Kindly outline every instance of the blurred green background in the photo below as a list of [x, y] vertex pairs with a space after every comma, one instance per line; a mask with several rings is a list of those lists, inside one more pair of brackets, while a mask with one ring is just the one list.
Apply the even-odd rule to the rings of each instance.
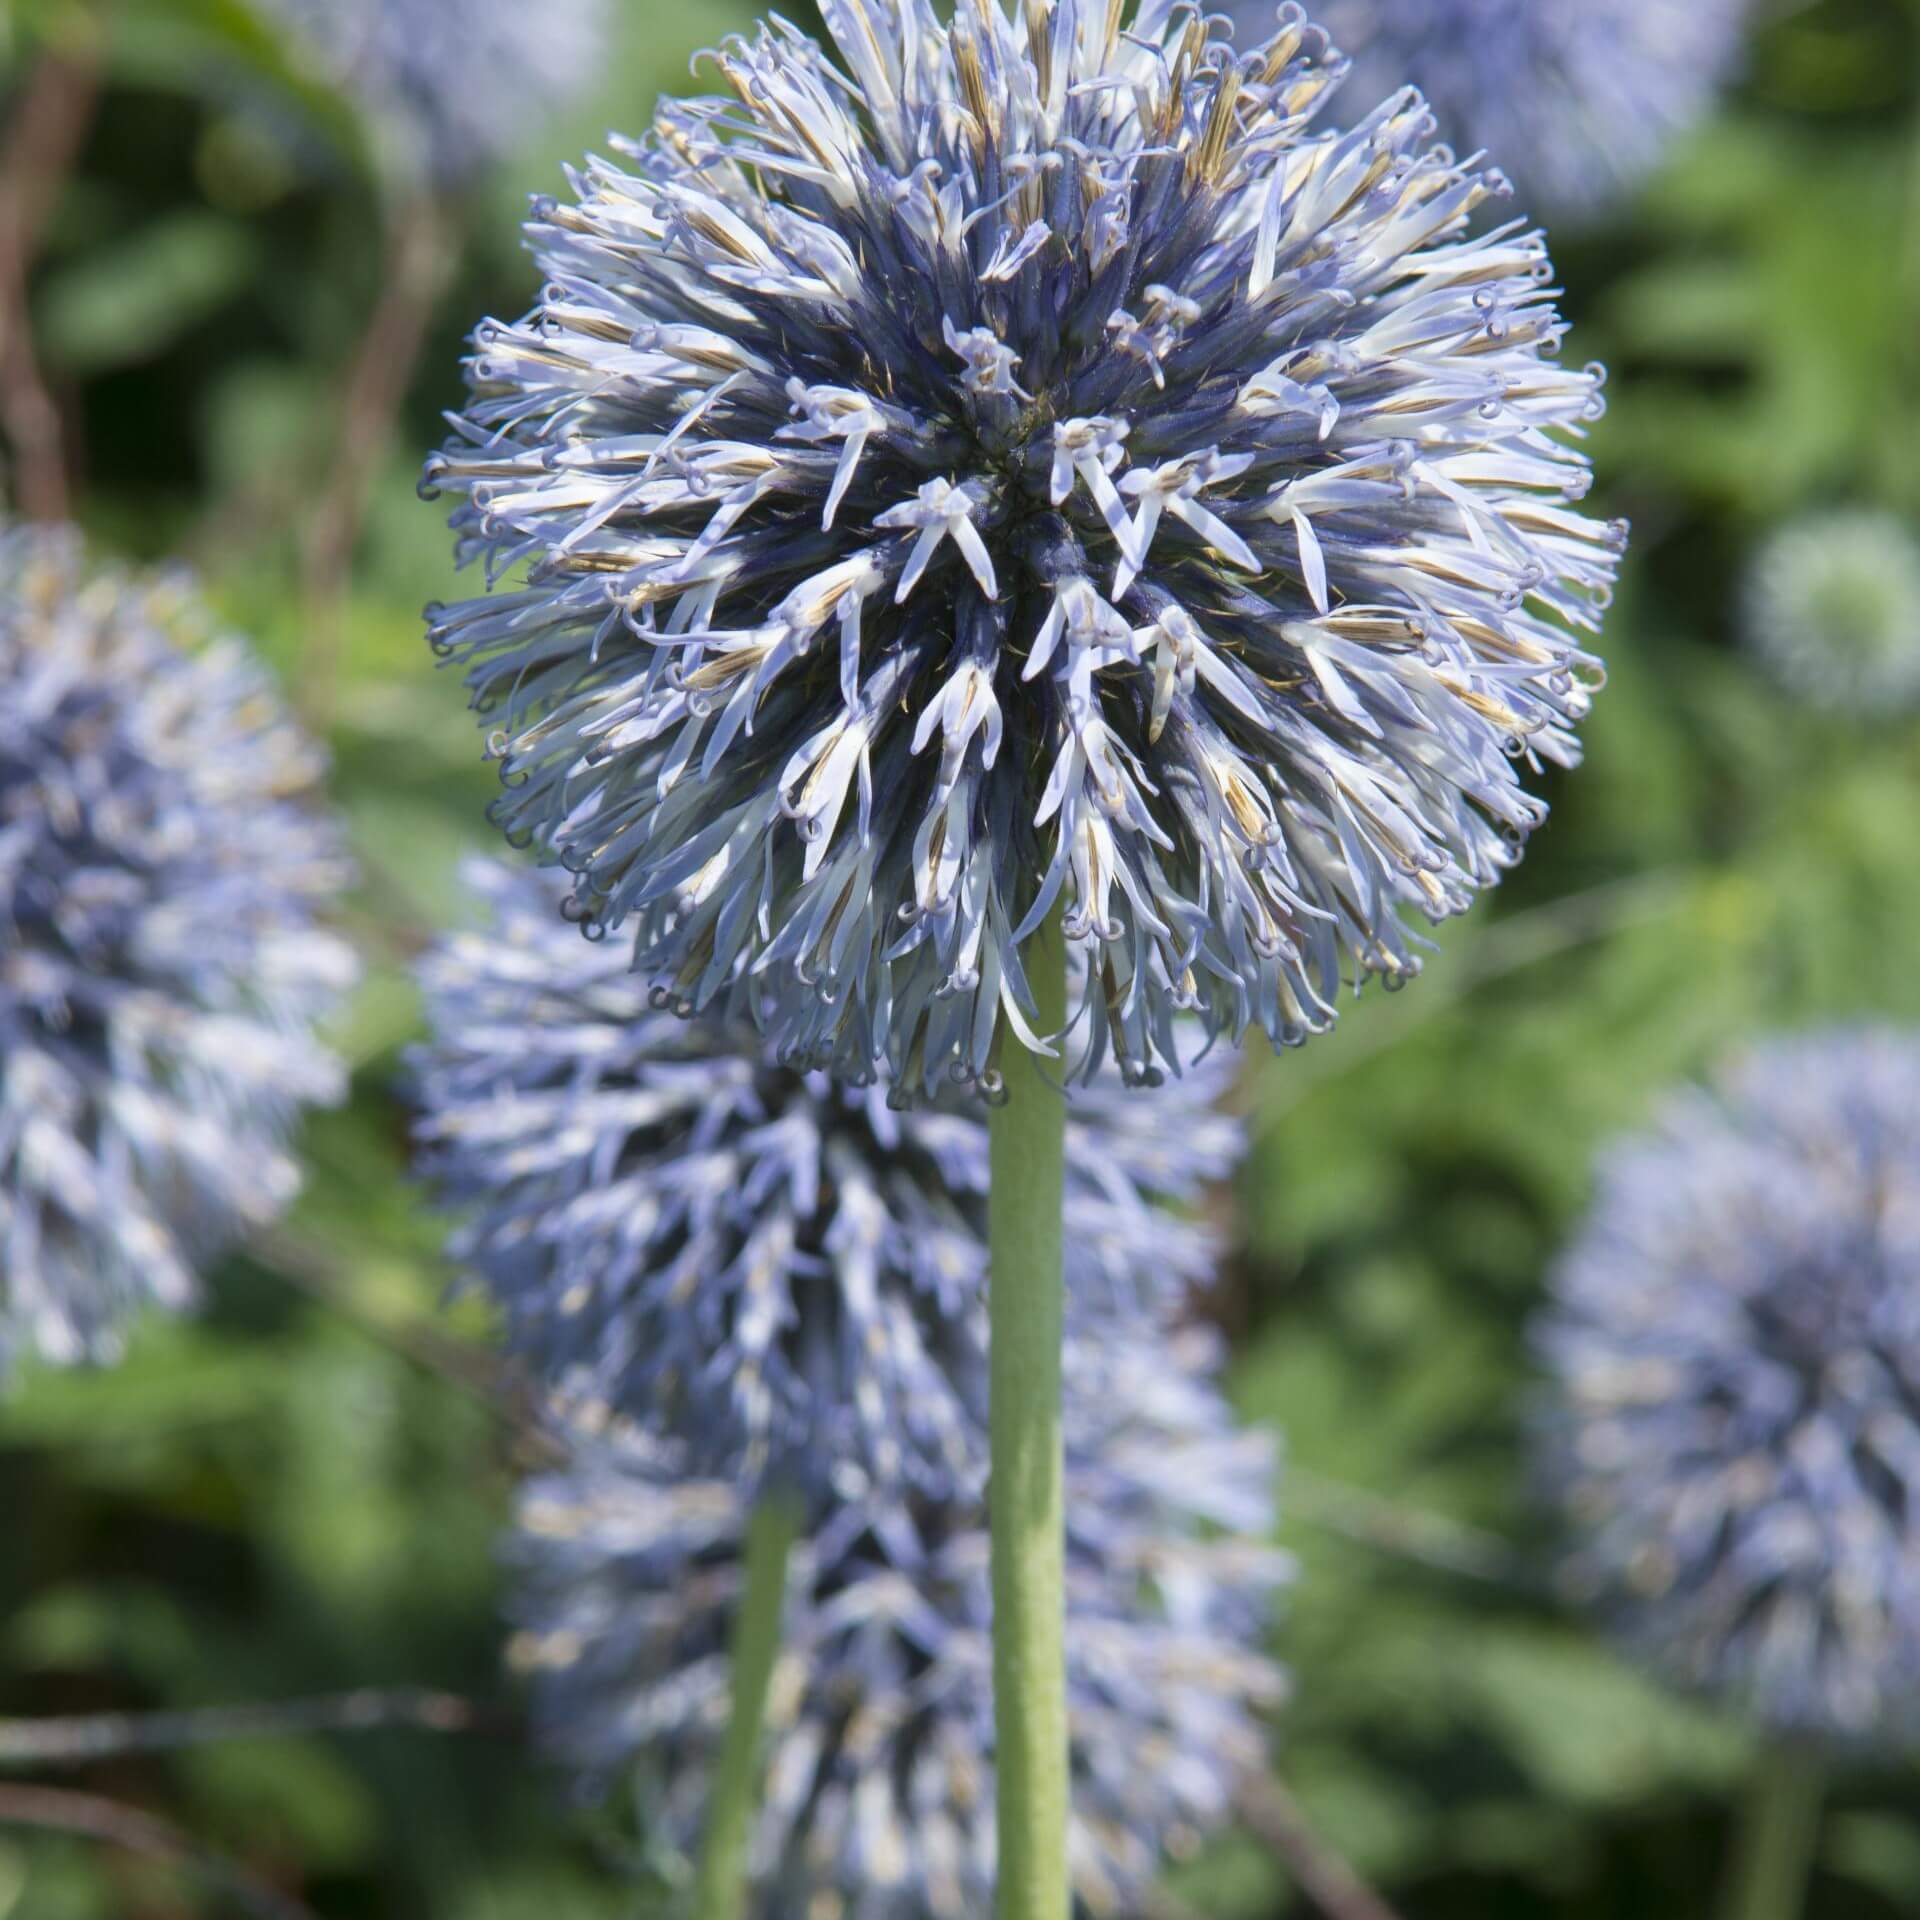
[[[1801, 508], [1872, 500], [1920, 516], [1920, 42], [1915, 0], [1763, 6], [1742, 80], [1643, 193], [1602, 223], [1554, 235], [1578, 355], [1611, 364], [1613, 408], [1595, 443], [1605, 504], [1637, 527], [1585, 770], [1552, 783], [1553, 820], [1502, 894], [1448, 933], [1426, 979], [1402, 997], [1369, 996], [1300, 1056], [1247, 1063], [1255, 1152], [1221, 1211], [1234, 1251], [1209, 1308], [1234, 1335], [1239, 1403], [1286, 1435], [1285, 1534], [1302, 1574], [1276, 1639], [1298, 1678], [1275, 1763], [1311, 1825], [1410, 1920], [1694, 1914], [1707, 1908], [1748, 1748], [1742, 1729], [1637, 1679], [1552, 1603], [1521, 1461], [1526, 1314], [1586, 1195], [1594, 1147], [1739, 1036], [1836, 1014], [1920, 1015], [1920, 724], [1826, 720], [1778, 692], [1736, 647], [1737, 584], [1755, 541]], [[348, 1029], [355, 1099], [308, 1129], [309, 1190], [279, 1235], [217, 1273], [204, 1317], [145, 1328], [115, 1373], [35, 1378], [0, 1407], [0, 1716], [188, 1706], [401, 1684], [449, 1688], [480, 1703], [478, 1730], [257, 1741], [106, 1761], [43, 1779], [148, 1810], [330, 1920], [590, 1920], [629, 1912], [613, 1822], [574, 1809], [526, 1748], [501, 1664], [494, 1551], [520, 1444], [490, 1398], [483, 1319], [444, 1307], [437, 1229], [407, 1188], [399, 1058], [417, 1020], [406, 958], [457, 906], [450, 874], [493, 785], [457, 686], [435, 677], [418, 609], [452, 584], [441, 511], [415, 501], [414, 474], [459, 391], [461, 336], [480, 316], [521, 312], [535, 287], [516, 232], [526, 193], [560, 189], [562, 164], [684, 82], [689, 52], [747, 20], [747, 0], [615, 0], [622, 36], [599, 95], [432, 213], [446, 267], [393, 436], [374, 459], [366, 520], [337, 622], [312, 619], [301, 554], [334, 466], [345, 382], [392, 263], [393, 197], [341, 104], [295, 90], [239, 4], [142, 0], [114, 9], [98, 109], [41, 240], [30, 283], [37, 351], [68, 425], [77, 514], [105, 551], [190, 558], [224, 616], [255, 637], [326, 728], [364, 873], [355, 926], [373, 972]], [[250, 1910], [219, 1873], [0, 1827], [0, 1920], [193, 1920]], [[1838, 1780], [1810, 1910], [1822, 1920], [1920, 1914], [1920, 1774], [1865, 1767]], [[1309, 1912], [1266, 1841], [1232, 1833], [1172, 1876], [1183, 1910], [1221, 1920]], [[45, 31], [71, 28], [74, 7], [19, 0], [0, 26], [0, 97], [17, 104]]]

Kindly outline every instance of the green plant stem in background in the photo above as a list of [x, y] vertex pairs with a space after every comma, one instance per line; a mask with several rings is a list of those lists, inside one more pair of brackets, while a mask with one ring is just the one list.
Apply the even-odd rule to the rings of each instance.
[[744, 1581], [732, 1650], [732, 1697], [730, 1718], [716, 1772], [698, 1873], [695, 1913], [702, 1920], [736, 1920], [743, 1911], [752, 1817], [758, 1798], [759, 1758], [771, 1676], [779, 1648], [790, 1555], [801, 1521], [799, 1502], [789, 1494], [770, 1491], [761, 1498], [748, 1523], [744, 1550]]
[[1769, 1748], [1759, 1756], [1750, 1788], [1727, 1888], [1722, 1920], [1799, 1920], [1818, 1840], [1825, 1774], [1818, 1756], [1805, 1745], [1783, 1743]]
[[339, 427], [331, 464], [304, 539], [302, 560], [307, 630], [300, 671], [302, 705], [316, 726], [330, 723], [339, 666], [342, 606], [366, 512], [367, 497], [413, 379], [436, 303], [454, 262], [453, 219], [439, 196], [421, 188], [401, 194], [388, 209], [380, 293], [356, 349], [339, 407]]
[[[1065, 1097], [1028, 1048], [1010, 1042], [1001, 1050], [1006, 1099], [990, 1120], [991, 1518], [1000, 1920], [1067, 1920], [1068, 1739], [1064, 1658], [1064, 1525], [1061, 1390]], [[1066, 948], [1056, 915], [1026, 961], [1041, 1033], [1057, 1033], [1065, 1026]]]
[[61, 38], [39, 61], [11, 101], [0, 152], [0, 497], [26, 518], [50, 522], [65, 521], [69, 511], [66, 432], [61, 413], [42, 371], [32, 329], [28, 294], [33, 260], [44, 225], [56, 213], [62, 191], [97, 116], [104, 52], [99, 25], [88, 11], [78, 10], [60, 17]]

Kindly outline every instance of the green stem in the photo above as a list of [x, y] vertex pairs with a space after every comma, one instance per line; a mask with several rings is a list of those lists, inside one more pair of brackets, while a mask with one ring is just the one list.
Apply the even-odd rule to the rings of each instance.
[[1723, 1920], [1799, 1920], [1817, 1844], [1825, 1779], [1819, 1758], [1804, 1745], [1778, 1744], [1761, 1753], [1752, 1781], [1727, 1888]]
[[789, 1558], [801, 1521], [798, 1502], [785, 1493], [766, 1492], [749, 1518], [744, 1545], [744, 1585], [732, 1643], [732, 1709], [717, 1767], [698, 1872], [695, 1911], [699, 1920], [738, 1920], [744, 1909], [752, 1816], [758, 1799], [759, 1755], [771, 1677], [780, 1644]]
[[[1006, 1099], [990, 1120], [991, 1516], [1000, 1920], [1068, 1920], [1067, 1834], [1069, 1786], [1064, 1636], [1064, 1502], [1060, 1404], [1064, 1290], [1062, 1257], [1066, 1100], [1037, 1057], [1011, 1038], [1001, 1051]], [[1066, 947], [1056, 916], [1024, 957], [1041, 1033], [1057, 1033], [1065, 1025]]]

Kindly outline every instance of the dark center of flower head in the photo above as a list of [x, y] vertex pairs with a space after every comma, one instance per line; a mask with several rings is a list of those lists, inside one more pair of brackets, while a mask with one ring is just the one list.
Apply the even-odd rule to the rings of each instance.
[[1560, 368], [1543, 243], [1515, 223], [1474, 233], [1470, 217], [1503, 183], [1455, 164], [1411, 92], [1323, 135], [1311, 124], [1343, 65], [1294, 6], [1267, 47], [1243, 53], [1196, 11], [1155, 0], [963, 0], [944, 25], [924, 0], [828, 0], [836, 59], [779, 23], [714, 57], [735, 98], [665, 106], [650, 137], [580, 176], [578, 204], [542, 203], [530, 231], [550, 283], [527, 323], [479, 330], [469, 411], [427, 480], [459, 492], [463, 550], [528, 584], [432, 614], [435, 644], [464, 661], [509, 782], [500, 817], [579, 875], [575, 909], [597, 929], [632, 921], [639, 965], [673, 1005], [738, 1001], [793, 1062], [987, 1085], [998, 1031], [1030, 1009], [1021, 956], [1055, 910], [1086, 955], [1079, 1014], [1090, 1068], [1110, 1050], [1136, 1079], [1175, 1061], [1174, 1014], [1295, 1043], [1328, 1024], [1342, 975], [1406, 979], [1419, 964], [1400, 912], [1446, 917], [1499, 875], [1541, 814], [1512, 763], [1571, 759], [1595, 664], [1572, 637], [1603, 605], [1622, 534], [1573, 512], [1586, 466], [1559, 436], [1598, 412], [1598, 375]]

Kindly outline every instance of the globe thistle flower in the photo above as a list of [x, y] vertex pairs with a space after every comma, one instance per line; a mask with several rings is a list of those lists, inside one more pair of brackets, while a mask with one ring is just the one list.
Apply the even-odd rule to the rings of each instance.
[[1542, 1431], [1548, 1477], [1573, 1523], [1567, 1580], [1637, 1649], [1682, 1684], [1727, 1694], [1786, 1731], [1858, 1737], [1910, 1720], [1920, 1692], [1920, 1080], [1920, 1040], [1903, 1031], [1843, 1030], [1769, 1043], [1737, 1062], [1710, 1087], [1673, 1097], [1650, 1133], [1619, 1146], [1604, 1164], [1592, 1217], [1558, 1270], [1539, 1341], [1554, 1384]]
[[1808, 515], [1775, 532], [1752, 562], [1745, 591], [1745, 635], [1755, 652], [1790, 691], [1831, 710], [1864, 717], [1920, 704], [1920, 541], [1906, 522], [1885, 511], [1851, 508]]
[[294, 43], [327, 77], [357, 99], [386, 138], [399, 143], [409, 162], [450, 187], [506, 153], [535, 130], [542, 117], [591, 85], [608, 37], [605, 0], [546, 0], [534, 7], [517, 0], [268, 0], [269, 8], [283, 20]]
[[1023, 957], [1056, 907], [1082, 952], [1081, 1059], [1146, 1079], [1174, 1064], [1176, 1013], [1291, 1044], [1329, 1025], [1343, 976], [1406, 980], [1420, 964], [1405, 914], [1440, 921], [1501, 876], [1544, 813], [1519, 771], [1572, 760], [1598, 666], [1587, 650], [1625, 536], [1575, 510], [1589, 471], [1573, 440], [1602, 407], [1600, 373], [1563, 368], [1543, 239], [1518, 224], [1474, 225], [1505, 184], [1436, 148], [1421, 100], [1402, 91], [1339, 133], [1313, 127], [1343, 64], [1291, 5], [1264, 50], [1243, 55], [1194, 9], [1126, 0], [970, 0], [943, 25], [927, 0], [826, 0], [836, 58], [778, 20], [713, 57], [735, 97], [665, 103], [650, 134], [586, 164], [568, 202], [538, 201], [527, 234], [547, 284], [526, 320], [477, 330], [466, 409], [423, 484], [453, 494], [459, 553], [500, 589], [429, 613], [432, 644], [463, 667], [505, 778], [497, 819], [575, 873], [575, 913], [633, 938], [639, 971], [678, 1004], [754, 1018], [786, 1059], [858, 1073], [883, 1055], [897, 1084], [989, 1083], [999, 1035], [1038, 1047]]
[[[1354, 93], [1366, 100], [1407, 81], [1425, 91], [1444, 135], [1466, 149], [1484, 149], [1515, 177], [1523, 193], [1555, 213], [1592, 213], [1652, 172], [1677, 136], [1706, 115], [1740, 54], [1748, 11], [1745, 0], [1579, 0], [1326, 0], [1325, 21], [1355, 59]], [[1235, 0], [1234, 11], [1242, 21], [1257, 21], [1270, 11], [1271, 0]]]
[[76, 534], [0, 523], [0, 1376], [23, 1350], [59, 1362], [113, 1358], [126, 1320], [141, 1305], [188, 1306], [199, 1266], [231, 1239], [279, 1214], [299, 1184], [284, 1145], [302, 1105], [340, 1096], [344, 1072], [313, 1032], [355, 976], [352, 955], [315, 917], [349, 879], [336, 834], [314, 808], [323, 760], [282, 711], [264, 675], [235, 640], [204, 641], [206, 617], [180, 579], [86, 571]]
[[[451, 1244], [454, 1257], [502, 1307], [509, 1342], [545, 1375], [642, 1417], [661, 1412], [704, 1471], [837, 1479], [843, 1488], [910, 1477], [940, 1489], [978, 1474], [985, 1455], [987, 1122], [951, 1092], [939, 1103], [898, 1112], [879, 1083], [854, 1087], [773, 1064], [754, 1033], [657, 1009], [618, 951], [584, 939], [560, 914], [562, 891], [551, 875], [475, 860], [468, 881], [486, 907], [486, 925], [443, 942], [421, 968], [434, 1040], [416, 1058], [423, 1171], [449, 1205], [470, 1209]], [[1104, 1082], [1077, 1091], [1069, 1118], [1068, 1285], [1095, 1314], [1133, 1313], [1208, 1274], [1209, 1236], [1162, 1206], [1228, 1171], [1239, 1148], [1238, 1126], [1208, 1111], [1227, 1069], [1208, 1062], [1148, 1098]]]
[[[1213, 1352], [1202, 1336], [1123, 1343], [1076, 1367], [1069, 1396], [1067, 1602], [1074, 1823], [1068, 1844], [1080, 1913], [1131, 1915], [1167, 1849], [1182, 1850], [1227, 1818], [1236, 1780], [1265, 1760], [1259, 1715], [1284, 1695], [1283, 1674], [1260, 1650], [1265, 1617], [1290, 1568], [1269, 1546], [1274, 1450], [1266, 1435], [1237, 1431], [1207, 1376]], [[977, 1500], [857, 1504], [829, 1513], [797, 1548], [790, 1577], [784, 1650], [772, 1680], [765, 1789], [752, 1851], [761, 1920], [804, 1920], [828, 1911], [866, 1920], [971, 1920], [991, 1910], [994, 1879], [990, 1607], [986, 1514]], [[533, 1676], [535, 1720], [550, 1750], [595, 1788], [634, 1768], [652, 1845], [666, 1869], [696, 1841], [728, 1705], [728, 1630], [739, 1593], [747, 1502], [734, 1482], [693, 1480], [673, 1444], [630, 1433], [584, 1446], [570, 1467], [526, 1487], [510, 1556], [517, 1573], [515, 1660]]]

